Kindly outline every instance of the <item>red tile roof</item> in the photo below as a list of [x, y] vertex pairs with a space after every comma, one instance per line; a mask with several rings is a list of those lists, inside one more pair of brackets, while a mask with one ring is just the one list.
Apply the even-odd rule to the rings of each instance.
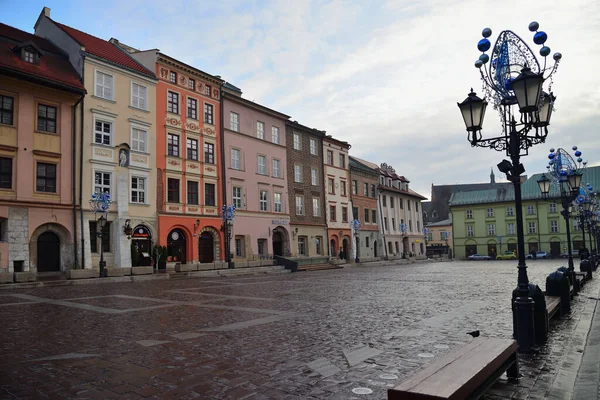
[[54, 23], [81, 45], [86, 47], [86, 52], [106, 60], [113, 63], [143, 74], [152, 77], [156, 75], [137, 62], [124, 51], [117, 46], [105, 40], [96, 37], [60, 23], [53, 21]]
[[[45, 39], [33, 35], [4, 24], [0, 23], [0, 69], [11, 71], [39, 78], [66, 86], [85, 93], [85, 88], [81, 82], [79, 76], [68, 60], [52, 43]], [[34, 64], [23, 61], [18, 53], [12, 50], [19, 46], [28, 43], [32, 43], [44, 52], [38, 59], [38, 63]]]

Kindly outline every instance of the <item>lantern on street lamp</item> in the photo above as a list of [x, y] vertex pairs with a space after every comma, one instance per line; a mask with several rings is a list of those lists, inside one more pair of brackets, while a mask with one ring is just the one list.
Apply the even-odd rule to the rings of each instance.
[[540, 100], [540, 96], [542, 91], [542, 85], [544, 81], [543, 74], [532, 72], [528, 66], [522, 69], [520, 74], [514, 79], [510, 85], [513, 91], [521, 113], [530, 113], [538, 110], [538, 104]]
[[542, 174], [541, 178], [537, 180], [537, 182], [539, 186], [541, 194], [543, 199], [547, 199], [549, 194], [550, 186], [550, 179], [544, 174]]
[[480, 131], [481, 131], [486, 109], [488, 103], [484, 100], [478, 97], [472, 88], [466, 99], [461, 103], [457, 103], [462, 115], [468, 134], [468, 140], [472, 143], [473, 147], [481, 137]]

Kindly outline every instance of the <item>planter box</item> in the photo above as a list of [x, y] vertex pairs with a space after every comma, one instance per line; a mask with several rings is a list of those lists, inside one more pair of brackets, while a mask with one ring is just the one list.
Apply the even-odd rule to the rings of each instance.
[[[176, 271], [176, 267], [182, 264], [179, 262], [167, 262], [166, 265], [166, 271]], [[160, 267], [159, 268], [160, 270]]]
[[3, 273], [5, 272], [1, 273], [0, 274], [0, 284], [5, 283], [13, 283], [14, 279], [14, 277], [13, 273], [7, 273], [9, 272]]
[[36, 281], [36, 274], [32, 272], [15, 272], [14, 275], [14, 281], [18, 283], [27, 282], [32, 282]]
[[73, 269], [71, 270], [67, 270], [67, 278], [70, 279], [80, 279], [97, 278], [99, 275], [99, 270], [97, 269]]
[[143, 267], [133, 267], [131, 270], [131, 274], [134, 275], [145, 275], [152, 274], [153, 272], [153, 267], [151, 266], [147, 266]]
[[[125, 267], [121, 268], [110, 268], [106, 269], [106, 273], [108, 277], [123, 276], [128, 276], [132, 274], [132, 268], [130, 267]], [[136, 267], [134, 268], [139, 268], [137, 267]]]
[[176, 272], [184, 272], [195, 271], [198, 269], [198, 265], [194, 263], [195, 264], [181, 264], [177, 263], [174, 268]]

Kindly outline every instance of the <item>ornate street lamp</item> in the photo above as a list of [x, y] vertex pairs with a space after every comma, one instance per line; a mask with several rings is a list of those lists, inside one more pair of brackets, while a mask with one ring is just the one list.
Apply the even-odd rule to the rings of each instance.
[[233, 265], [231, 259], [231, 253], [230, 248], [234, 216], [235, 218], [235, 207], [232, 203], [232, 205], [223, 205], [222, 210], [222, 216], [223, 222], [221, 227], [221, 231], [225, 233], [224, 234], [226, 242], [226, 258], [228, 269], [233, 269]]
[[547, 178], [545, 174], [542, 174], [541, 178], [537, 180], [537, 182], [539, 186], [541, 194], [543, 199], [547, 199], [549, 195], [550, 187], [550, 179]]
[[104, 231], [107, 221], [107, 215], [112, 201], [109, 193], [98, 193], [94, 192], [91, 199], [89, 201], [90, 209], [94, 214], [94, 218], [97, 219], [97, 235], [100, 240], [100, 250], [99, 273], [100, 277], [106, 277], [106, 263], [103, 256]]
[[[477, 47], [482, 53], [474, 65], [479, 69], [483, 83], [484, 99], [480, 98], [471, 90], [466, 100], [458, 104], [468, 133], [468, 139], [472, 146], [489, 148], [499, 151], [505, 151], [510, 160], [503, 160], [498, 166], [500, 171], [505, 173], [514, 186], [516, 212], [518, 264], [518, 294], [515, 301], [516, 325], [514, 330], [520, 351], [532, 351], [535, 342], [534, 323], [534, 303], [529, 293], [529, 283], [525, 261], [523, 220], [520, 176], [526, 171], [519, 158], [528, 155], [529, 148], [545, 141], [555, 98], [551, 90], [551, 76], [556, 70], [562, 55], [558, 53], [553, 54], [554, 64], [547, 68], [546, 58], [550, 53], [550, 48], [543, 44], [547, 41], [546, 32], [538, 31], [539, 25], [536, 21], [529, 25], [529, 31], [534, 32], [534, 43], [541, 45], [540, 54], [545, 60], [542, 67], [528, 45], [512, 31], [506, 30], [501, 32], [492, 49], [489, 39], [492, 33], [491, 29], [485, 28], [482, 32], [483, 39], [478, 42]], [[502, 136], [483, 138], [481, 131], [488, 100], [499, 113], [503, 129]], [[549, 82], [547, 90], [542, 90], [545, 82]], [[491, 48], [491, 56], [485, 53]]]
[[361, 223], [359, 219], [355, 219], [350, 222], [350, 223], [355, 235], [355, 243], [356, 249], [355, 262], [357, 263], [361, 262], [359, 260], [360, 239], [359, 236]]

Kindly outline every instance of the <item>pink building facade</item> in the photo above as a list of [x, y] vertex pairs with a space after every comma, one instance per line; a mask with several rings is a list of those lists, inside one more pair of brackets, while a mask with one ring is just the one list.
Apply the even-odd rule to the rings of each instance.
[[286, 170], [286, 153], [285, 122], [289, 116], [241, 98], [241, 92], [226, 89], [223, 98], [223, 110], [225, 177], [224, 194], [227, 204], [234, 204], [236, 209], [230, 250], [234, 260], [251, 260], [274, 255], [289, 255], [290, 237], [287, 172]]

